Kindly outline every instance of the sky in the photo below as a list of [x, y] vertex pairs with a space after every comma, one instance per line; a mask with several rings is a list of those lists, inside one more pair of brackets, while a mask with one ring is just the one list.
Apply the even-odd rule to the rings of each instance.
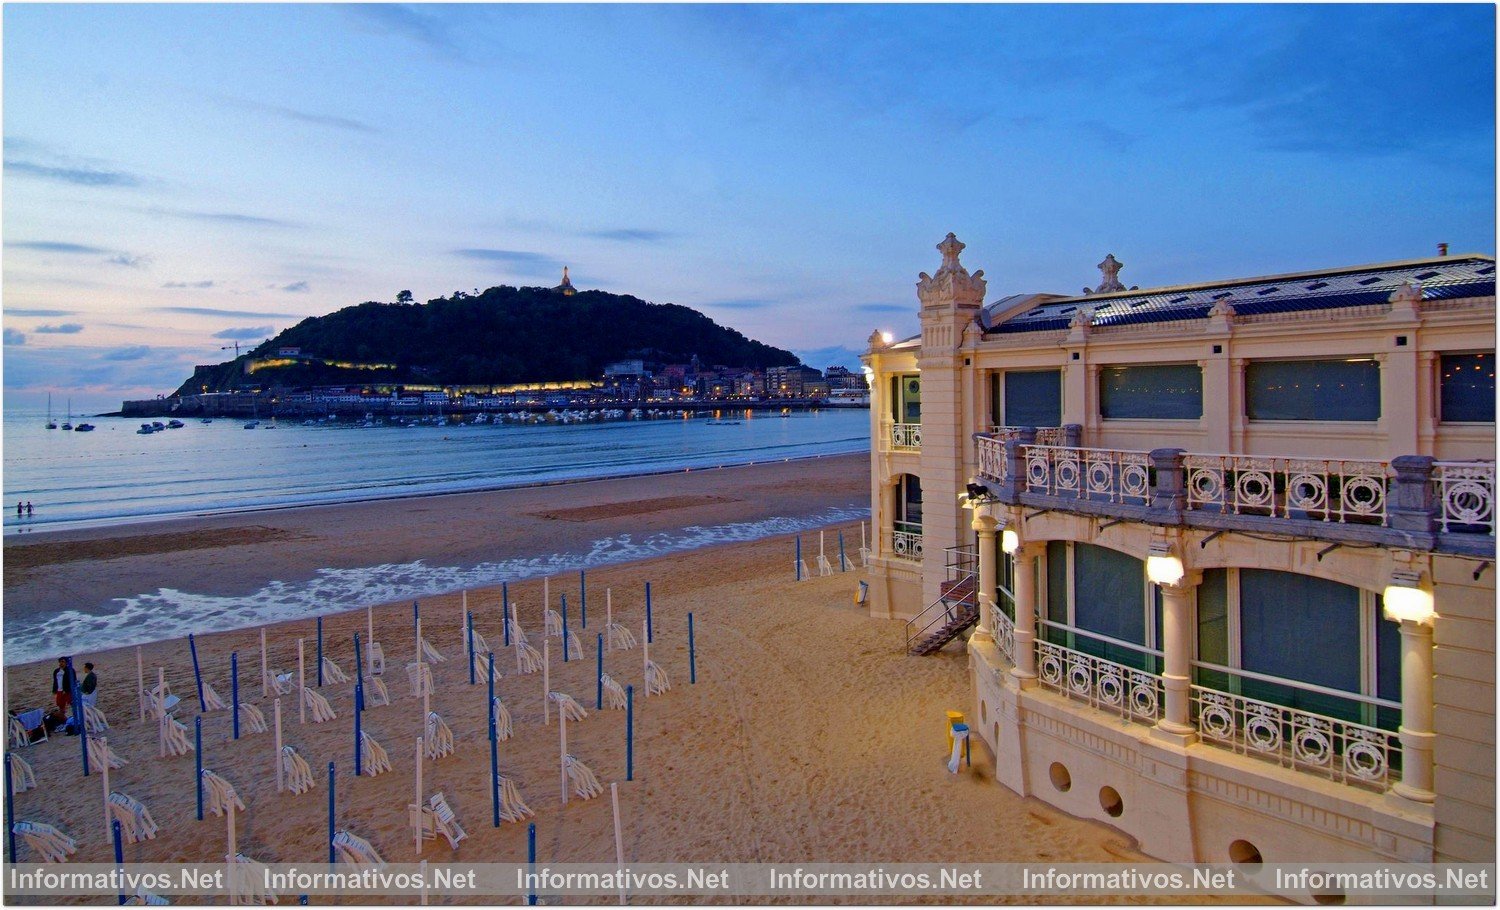
[[854, 365], [872, 329], [916, 332], [916, 275], [939, 265], [935, 244], [950, 230], [966, 243], [965, 266], [985, 269], [991, 298], [1026, 292], [1074, 293], [1100, 280], [1094, 264], [1114, 252], [1126, 284], [1144, 287], [1428, 256], [1444, 241], [1456, 252], [1495, 252], [1495, 9], [1492, 5], [1150, 6], [123, 5], [10, 4], [3, 8], [3, 376], [6, 407], [43, 406], [47, 392], [91, 408], [172, 391], [197, 364], [218, 362], [306, 318], [409, 289], [421, 300], [503, 284], [553, 286], [566, 263], [576, 285], [694, 307], [754, 338], [798, 352], [811, 366]]

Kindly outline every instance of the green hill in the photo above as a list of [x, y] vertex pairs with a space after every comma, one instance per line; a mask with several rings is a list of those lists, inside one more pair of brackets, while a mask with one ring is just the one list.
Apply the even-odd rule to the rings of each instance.
[[[277, 384], [285, 386], [398, 382], [473, 385], [597, 379], [607, 363], [624, 359], [687, 363], [695, 354], [705, 367], [717, 364], [758, 368], [799, 363], [795, 354], [748, 338], [690, 308], [673, 304], [653, 304], [632, 296], [585, 290], [570, 297], [545, 288], [498, 286], [474, 296], [460, 292], [422, 304], [368, 302], [300, 322], [237, 359], [195, 373], [176, 393], [183, 394]], [[285, 348], [301, 349], [296, 359], [275, 356]]]

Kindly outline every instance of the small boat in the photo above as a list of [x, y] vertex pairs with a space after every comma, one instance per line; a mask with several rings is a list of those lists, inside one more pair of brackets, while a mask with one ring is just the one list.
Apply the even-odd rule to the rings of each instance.
[[199, 422], [202, 424], [212, 424], [213, 421], [212, 418], [201, 418]]
[[74, 426], [75, 432], [89, 432], [95, 429], [94, 425], [84, 422]]
[[166, 424], [167, 428], [175, 429], [178, 428], [184, 428], [185, 424], [181, 420], [173, 419]]
[[52, 416], [51, 403], [51, 396], [49, 392], [48, 399], [48, 412], [46, 428], [50, 430], [59, 428]]
[[706, 425], [713, 426], [736, 426], [741, 425], [741, 421], [737, 420], [709, 420]]
[[154, 431], [155, 430], [161, 430], [165, 429], [165, 424], [160, 421], [154, 421], [150, 423]]
[[243, 425], [244, 429], [251, 430], [256, 428], [260, 425], [258, 420], [253, 420]]
[[61, 429], [66, 430], [72, 430], [73, 426], [71, 420], [71, 401], [69, 398], [68, 403], [68, 416], [66, 421], [61, 425]]
[[139, 435], [149, 435], [155, 432], [149, 423], [142, 423], [136, 433]]

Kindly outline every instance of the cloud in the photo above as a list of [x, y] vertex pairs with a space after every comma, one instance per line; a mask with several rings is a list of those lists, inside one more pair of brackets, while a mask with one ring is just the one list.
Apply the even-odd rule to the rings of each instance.
[[295, 108], [231, 97], [221, 97], [224, 102], [237, 106], [267, 113], [292, 121], [365, 134], [372, 134], [380, 132], [378, 128], [362, 121], [344, 116], [311, 112]]
[[400, 36], [435, 50], [450, 51], [456, 50], [445, 25], [438, 16], [409, 4], [351, 4], [341, 7], [342, 11], [381, 31]]
[[167, 282], [161, 285], [162, 288], [171, 289], [205, 289], [212, 288], [216, 283], [212, 280], [192, 281], [194, 282], [181, 281]]
[[36, 327], [32, 330], [39, 334], [76, 334], [83, 331], [84, 327], [82, 324], [74, 323], [65, 323], [61, 324], [44, 324]]
[[5, 308], [5, 315], [32, 317], [62, 317], [76, 315], [77, 311], [68, 310], [46, 309], [12, 308]]
[[26, 344], [26, 336], [18, 330], [7, 327], [3, 329], [3, 344], [6, 346], [19, 346]]
[[831, 346], [813, 349], [794, 349], [793, 352], [807, 365], [822, 370], [830, 366], [842, 366], [852, 370], [858, 370], [862, 367], [859, 358], [861, 352], [842, 346]]
[[161, 306], [150, 309], [155, 312], [174, 313], [188, 315], [216, 317], [247, 318], [274, 318], [278, 319], [293, 318], [301, 318], [289, 314], [258, 311], [250, 311], [203, 307], [179, 306]]
[[117, 348], [83, 345], [56, 345], [8, 347], [4, 359], [4, 388], [7, 406], [17, 399], [17, 394], [66, 389], [76, 405], [82, 400], [88, 402], [83, 408], [103, 408], [117, 406], [121, 399], [147, 398], [176, 388], [203, 357], [202, 347], [151, 347], [149, 355], [134, 359], [119, 359]]
[[853, 305], [852, 310], [864, 312], [885, 313], [904, 313], [916, 311], [916, 306], [912, 304], [880, 303], [862, 303]]
[[295, 293], [304, 293], [310, 291], [310, 286], [307, 281], [301, 280], [281, 286], [278, 289], [284, 292]]
[[152, 349], [144, 345], [136, 345], [107, 351], [101, 355], [102, 359], [113, 361], [134, 361], [144, 359], [152, 354]]
[[639, 243], [657, 243], [674, 238], [675, 234], [659, 230], [623, 228], [618, 229], [583, 232], [582, 236], [600, 239]]
[[281, 219], [236, 212], [220, 212], [154, 208], [142, 210], [151, 214], [197, 221], [257, 227], [298, 227], [297, 223]]
[[122, 252], [113, 256], [106, 261], [109, 264], [132, 268], [146, 268], [149, 264], [151, 260], [149, 256], [131, 254]]
[[510, 272], [522, 277], [531, 278], [549, 277], [559, 275], [564, 263], [560, 260], [545, 254], [528, 251], [482, 248], [455, 249], [452, 254], [467, 259], [504, 264]]
[[5, 245], [13, 248], [56, 253], [87, 255], [105, 255], [112, 252], [103, 248], [70, 242], [50, 241], [7, 241]]
[[140, 185], [141, 180], [134, 175], [119, 171], [102, 170], [83, 167], [60, 167], [13, 159], [6, 159], [3, 166], [7, 172], [80, 186], [97, 187], [134, 187]]
[[274, 327], [270, 325], [256, 327], [232, 328], [213, 333], [212, 337], [227, 340], [250, 340], [267, 337], [274, 332]]

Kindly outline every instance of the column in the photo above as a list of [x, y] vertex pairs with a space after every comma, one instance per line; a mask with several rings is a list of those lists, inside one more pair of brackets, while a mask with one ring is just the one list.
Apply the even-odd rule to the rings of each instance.
[[1037, 545], [1024, 545], [1015, 552], [1015, 593], [1014, 652], [1016, 664], [1010, 673], [1017, 681], [1020, 688], [1028, 688], [1036, 684], [1036, 660], [1034, 643], [1036, 635], [1036, 559]]
[[994, 632], [994, 612], [995, 571], [997, 564], [997, 530], [993, 520], [976, 514], [972, 525], [978, 536], [976, 602], [979, 612], [979, 624], [976, 634], [992, 641]]
[[1161, 718], [1154, 729], [1158, 736], [1181, 745], [1187, 745], [1196, 740], [1196, 732], [1190, 721], [1190, 697], [1192, 642], [1192, 616], [1190, 606], [1190, 590], [1198, 581], [1197, 576], [1187, 575], [1176, 585], [1160, 585], [1163, 601], [1162, 633], [1164, 705]]
[[1430, 803], [1434, 801], [1433, 782], [1433, 748], [1435, 737], [1433, 730], [1433, 631], [1429, 625], [1406, 620], [1400, 623], [1402, 651], [1401, 670], [1402, 718], [1399, 733], [1403, 756], [1402, 778], [1392, 789], [1397, 795], [1419, 802]]

